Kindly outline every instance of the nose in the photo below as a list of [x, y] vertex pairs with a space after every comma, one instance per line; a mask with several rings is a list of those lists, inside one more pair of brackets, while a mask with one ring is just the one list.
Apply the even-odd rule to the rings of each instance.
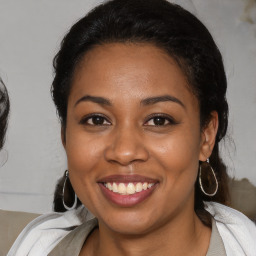
[[144, 162], [145, 161], [149, 158], [149, 154], [143, 142], [143, 139], [141, 135], [137, 134], [135, 130], [129, 129], [128, 128], [124, 129], [115, 132], [111, 141], [111, 142], [110, 146], [106, 148], [105, 153], [105, 157], [107, 161], [114, 162], [119, 164], [125, 166], [138, 161], [140, 162]]

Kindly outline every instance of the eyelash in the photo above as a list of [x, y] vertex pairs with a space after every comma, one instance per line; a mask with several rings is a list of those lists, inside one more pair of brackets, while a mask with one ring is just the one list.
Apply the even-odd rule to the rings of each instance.
[[[148, 117], [146, 122], [143, 124], [146, 126], [165, 127], [163, 126], [174, 125], [178, 123], [170, 116], [166, 114], [159, 113], [157, 114], [152, 114]], [[91, 114], [84, 117], [82, 119], [80, 122], [80, 124], [84, 125], [93, 126], [107, 126], [111, 125], [111, 123], [106, 116], [102, 115], [103, 114], [93, 113], [95, 114]], [[159, 118], [163, 119], [164, 123], [162, 124], [148, 124], [150, 121], [156, 119], [154, 118]], [[97, 124], [93, 123], [93, 118], [103, 118], [100, 120], [104, 122], [101, 124]], [[92, 122], [90, 124], [89, 122], [90, 118]], [[165, 122], [167, 121], [168, 123]], [[95, 119], [94, 121], [96, 121]]]
[[[107, 126], [112, 124], [110, 122], [104, 115], [95, 113], [96, 114], [91, 114], [84, 117], [82, 119], [79, 123], [83, 125], [96, 126]], [[93, 121], [93, 118], [102, 118], [104, 122], [103, 124], [96, 124], [90, 123], [88, 122], [91, 118]], [[104, 124], [107, 120], [108, 124]]]
[[[166, 114], [160, 113], [157, 114], [153, 114], [149, 116], [147, 121], [146, 122], [144, 125], [149, 126], [163, 127], [169, 125], [174, 125], [178, 123], [170, 116]], [[156, 125], [152, 125], [146, 124], [146, 123], [150, 123], [148, 122], [155, 119], [156, 118], [162, 118], [164, 120], [164, 124], [158, 125], [154, 124]], [[166, 125], [166, 121], [168, 122]]]

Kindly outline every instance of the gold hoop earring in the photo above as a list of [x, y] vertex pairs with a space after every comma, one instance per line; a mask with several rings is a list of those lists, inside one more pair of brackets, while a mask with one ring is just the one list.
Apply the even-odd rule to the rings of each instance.
[[[215, 196], [218, 190], [218, 183], [215, 172], [214, 171], [209, 162], [209, 159], [206, 160], [206, 161], [200, 164], [199, 171], [199, 183], [201, 191], [206, 195], [211, 197]], [[205, 189], [203, 185], [203, 184], [207, 183], [207, 187], [214, 192], [209, 192], [209, 193], [205, 191]], [[213, 180], [209, 177], [211, 173], [214, 178], [215, 187], [214, 191], [212, 188], [213, 182], [210, 181]], [[204, 171], [207, 169], [211, 171], [209, 172]], [[203, 165], [205, 165], [206, 166], [202, 168]], [[202, 169], [205, 169], [203, 172]], [[201, 173], [204, 172], [203, 174]]]
[[[72, 210], [76, 208], [77, 204], [77, 196], [75, 192], [72, 187], [71, 183], [69, 179], [69, 173], [67, 169], [65, 172], [65, 178], [63, 186], [62, 195], [62, 201], [63, 205], [66, 210]], [[65, 202], [65, 190], [66, 190], [69, 185], [69, 193], [71, 189], [72, 190], [74, 191], [72, 191], [74, 194], [74, 202], [72, 206], [70, 208]]]

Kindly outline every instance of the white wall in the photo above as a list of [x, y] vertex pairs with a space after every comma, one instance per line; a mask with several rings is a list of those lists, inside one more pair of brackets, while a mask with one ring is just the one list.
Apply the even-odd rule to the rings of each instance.
[[[52, 80], [52, 60], [59, 46], [60, 41], [71, 24], [81, 17], [99, 1], [79, 0], [74, 1], [64, 0], [43, 0], [39, 1], [27, 0], [0, 0], [0, 75], [8, 88], [11, 100], [11, 114], [5, 148], [9, 157], [4, 166], [0, 168], [0, 208], [4, 209], [36, 212], [41, 213], [51, 210], [54, 187], [57, 180], [63, 173], [66, 167], [66, 161], [60, 140], [60, 129], [56, 114], [50, 95], [50, 87]], [[223, 54], [229, 82], [228, 99], [230, 103], [230, 127], [229, 132], [235, 142], [236, 151], [234, 154], [234, 147], [227, 140], [225, 154], [232, 174], [239, 178], [247, 177], [256, 185], [256, 32], [255, 25], [240, 21], [245, 4], [244, 0], [194, 0], [189, 4], [185, 1], [187, 6], [201, 18], [211, 30]], [[251, 15], [256, 22], [256, 6]]]

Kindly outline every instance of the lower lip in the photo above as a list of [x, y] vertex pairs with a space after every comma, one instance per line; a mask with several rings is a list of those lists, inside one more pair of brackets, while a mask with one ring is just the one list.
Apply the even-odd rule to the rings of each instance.
[[148, 198], [153, 192], [155, 189], [157, 184], [146, 190], [141, 191], [131, 195], [123, 195], [116, 193], [113, 192], [106, 188], [103, 183], [98, 183], [105, 197], [113, 203], [122, 207], [131, 207], [136, 205], [142, 202]]

